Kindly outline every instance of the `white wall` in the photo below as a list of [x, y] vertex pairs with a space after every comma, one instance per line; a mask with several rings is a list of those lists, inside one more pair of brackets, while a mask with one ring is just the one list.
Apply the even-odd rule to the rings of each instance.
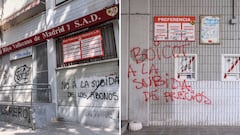
[[[7, 1], [9, 0], [4, 0], [3, 5], [4, 9], [3, 7], [3, 12], [2, 19], [6, 19], [6, 18], [11, 16], [12, 15], [16, 12], [20, 10], [27, 5], [33, 2], [35, 0], [24, 0], [18, 1], [20, 0], [15, 0]], [[13, 5], [14, 2], [14, 7]], [[1, 8], [2, 10], [2, 7]]]
[[[129, 65], [136, 73], [135, 77], [132, 72], [128, 80], [122, 83], [123, 88], [122, 99], [128, 96], [128, 102], [123, 101], [122, 107], [123, 117], [132, 120], [137, 120], [141, 121], [145, 124], [156, 125], [240, 125], [239, 104], [239, 89], [240, 85], [239, 81], [233, 81], [225, 82], [221, 80], [222, 76], [221, 69], [222, 62], [221, 58], [222, 54], [239, 54], [239, 35], [240, 29], [239, 10], [240, 2], [235, 0], [235, 13], [237, 24], [233, 25], [229, 24], [229, 21], [232, 17], [232, 1], [226, 0], [209, 0], [205, 1], [193, 0], [150, 0], [152, 1], [123, 0], [123, 4], [122, 19], [123, 23], [122, 30], [128, 33], [122, 35], [122, 43], [127, 45], [128, 51], [122, 51], [122, 62], [122, 71], [125, 71], [125, 75], [130, 71]], [[153, 43], [153, 16], [196, 16], [196, 42], [161, 42], [157, 47]], [[169, 49], [164, 49], [165, 46], [183, 45], [188, 44], [185, 48], [187, 54], [197, 54], [197, 81], [192, 81], [185, 84], [180, 84], [186, 88], [171, 89], [172, 82], [171, 78], [174, 78], [175, 68], [175, 61], [174, 57], [166, 59], [162, 57], [163, 53], [168, 55], [173, 52]], [[220, 45], [199, 45], [199, 19], [200, 15], [220, 15], [220, 29], [221, 41]], [[143, 54], [145, 49], [153, 49], [145, 54], [151, 57], [154, 53], [160, 55], [161, 59], [156, 58], [152, 60], [148, 59], [141, 63], [137, 64], [133, 58], [133, 54], [130, 51], [136, 47], [142, 48], [139, 54]], [[156, 86], [148, 81], [154, 76], [158, 71], [162, 80], [169, 80], [169, 86], [164, 85]], [[178, 93], [185, 91], [188, 95], [195, 98], [181, 99]], [[170, 92], [176, 92], [175, 97], [170, 98], [165, 95]], [[149, 86], [137, 89], [142, 84], [147, 85]], [[152, 73], [148, 73], [153, 64]], [[138, 61], [145, 57], [138, 56]], [[130, 5], [130, 15], [127, 11]], [[141, 83], [143, 78], [146, 83]], [[148, 7], [148, 2], [151, 2]], [[145, 91], [149, 93], [144, 94]], [[138, 82], [134, 81], [135, 78]], [[128, 72], [126, 71], [128, 67]]]
[[[46, 11], [34, 16], [15, 26], [11, 27], [3, 32], [3, 41], [0, 46], [6, 46], [13, 43], [34, 35], [41, 32], [54, 27], [73, 20], [90, 14], [97, 11], [101, 10], [114, 4], [116, 2], [113, 0], [73, 0], [65, 3], [57, 7], [55, 5], [54, 0], [46, 0]], [[93, 125], [99, 125], [115, 128], [118, 126], [119, 116], [119, 100], [118, 85], [112, 87], [116, 93], [118, 100], [113, 103], [109, 106], [107, 101], [102, 103], [104, 107], [93, 107], [87, 108], [81, 103], [82, 106], [76, 107], [73, 110], [77, 112], [76, 114], [72, 113], [71, 107], [67, 106], [62, 106], [58, 108], [60, 116], [70, 116], [65, 118], [69, 120], [74, 116], [76, 116], [72, 121], [76, 120], [84, 124]], [[47, 40], [48, 52], [48, 71], [49, 73], [48, 78], [51, 85], [53, 102], [57, 104], [57, 88], [61, 87], [55, 83], [57, 83], [56, 70], [56, 54], [55, 41], [56, 40], [52, 39]], [[8, 68], [10, 64], [9, 61], [9, 54], [0, 57], [3, 65], [1, 69], [4, 72], [6, 68]], [[115, 61], [114, 64], [109, 66], [111, 68], [109, 71], [105, 71], [106, 75], [110, 74], [114, 74], [118, 75], [118, 65]], [[93, 65], [97, 68], [91, 70], [92, 76], [97, 76], [98, 73], [92, 74], [99, 70], [101, 71], [109, 69], [98, 65]], [[119, 32], [118, 31], [118, 22], [114, 22], [114, 32]], [[117, 43], [119, 39], [117, 37], [119, 33], [115, 33], [116, 41]], [[28, 62], [32, 62], [34, 66], [36, 66], [36, 61], [30, 61]], [[34, 68], [32, 72], [36, 74], [36, 69]], [[1, 77], [5, 75], [0, 73]], [[117, 48], [119, 48], [118, 42], [117, 44]], [[82, 70], [86, 70], [83, 67]]]
[[[121, 58], [122, 64], [121, 62], [122, 71], [121, 69], [122, 75], [122, 82], [121, 86], [122, 86], [121, 90], [122, 94], [122, 119], [125, 120], [125, 119], [142, 121], [145, 125], [148, 125], [148, 119], [149, 119], [147, 114], [149, 113], [148, 106], [149, 108], [148, 103], [147, 103], [143, 100], [138, 100], [142, 98], [142, 94], [139, 92], [134, 90], [134, 85], [130, 82], [131, 81], [124, 79], [128, 77], [128, 67], [129, 65], [133, 66], [133, 68], [140, 70], [142, 69], [136, 64], [134, 64], [135, 60], [130, 57], [132, 57], [130, 53], [127, 53], [131, 50], [130, 49], [135, 47], [140, 46], [143, 48], [148, 48], [149, 44], [149, 33], [146, 31], [149, 31], [150, 19], [148, 15], [146, 15], [150, 13], [150, 1], [142, 0], [141, 1], [137, 0], [133, 0], [129, 1], [123, 1], [123, 4], [127, 4], [122, 6], [122, 53], [123, 53]], [[143, 90], [147, 92], [149, 92], [148, 88]], [[146, 68], [148, 67], [148, 63], [146, 61]], [[140, 78], [142, 77], [139, 73], [138, 76]], [[147, 79], [147, 75], [145, 78]], [[130, 8], [130, 10], [127, 9]]]
[[[67, 4], [60, 6], [57, 7], [51, 6], [55, 9], [52, 9], [52, 15], [47, 15], [52, 17], [48, 19], [46, 21], [47, 27], [48, 29], [52, 27], [53, 26], [57, 26], [75, 19], [82, 17], [100, 10], [110, 6], [114, 4], [114, 0], [86, 0], [74, 0], [72, 1], [71, 1]], [[49, 3], [47, 4], [50, 4], [50, 0], [48, 1]], [[53, 2], [52, 4], [54, 4]]]
[[3, 38], [1, 46], [6, 46], [13, 43], [21, 40], [34, 35], [43, 31], [46, 29], [46, 25], [45, 21], [46, 15], [44, 14], [38, 14], [38, 15], [31, 18], [21, 23], [20, 24], [10, 28], [5, 31], [3, 31]]

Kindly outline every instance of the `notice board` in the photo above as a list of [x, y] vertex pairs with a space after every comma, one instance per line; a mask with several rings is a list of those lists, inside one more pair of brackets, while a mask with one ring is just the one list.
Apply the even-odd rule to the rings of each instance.
[[200, 44], [220, 44], [220, 24], [219, 26], [220, 22], [220, 16], [200, 16]]
[[99, 29], [92, 31], [79, 35], [69, 38], [65, 39], [62, 41], [63, 51], [63, 59], [64, 63], [72, 62], [75, 61], [80, 60], [97, 57], [102, 56], [104, 56], [104, 53], [102, 43], [102, 39], [101, 30]]
[[195, 26], [196, 22], [196, 17], [194, 16], [155, 16], [154, 19], [154, 40], [157, 41], [195, 41], [196, 39], [196, 30]]

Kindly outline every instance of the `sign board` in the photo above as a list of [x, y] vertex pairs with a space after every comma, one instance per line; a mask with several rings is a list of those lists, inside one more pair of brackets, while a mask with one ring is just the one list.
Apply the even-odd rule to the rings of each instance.
[[155, 16], [154, 19], [154, 40], [157, 41], [195, 41], [196, 37], [195, 30], [195, 26], [196, 20], [195, 16]]
[[0, 48], [0, 56], [24, 48], [31, 46], [35, 44], [40, 43], [48, 39], [54, 38], [72, 32], [82, 29], [92, 26], [97, 25], [104, 22], [114, 19], [118, 17], [118, 5], [113, 5], [113, 6], [99, 11], [91, 14], [74, 20], [69, 22], [53, 28], [42, 32], [33, 36], [27, 38], [9, 45], [4, 47]]
[[96, 30], [70, 38], [64, 39], [62, 44], [63, 46], [63, 53], [64, 63], [71, 62], [78, 60], [80, 60], [97, 57], [100, 56], [104, 56], [104, 53], [102, 45], [102, 38], [101, 31], [102, 30], [98, 29]]
[[225, 81], [240, 81], [240, 55], [238, 54], [223, 54], [222, 57], [222, 80]]
[[180, 55], [179, 53], [177, 58], [176, 56], [175, 63], [175, 78], [181, 81], [185, 80], [190, 81], [196, 81], [197, 75], [197, 55], [195, 54], [190, 54]]
[[32, 55], [32, 47], [28, 47], [28, 48], [23, 49], [10, 53], [10, 60], [15, 60], [23, 58], [28, 57]]
[[220, 44], [220, 29], [219, 31], [220, 27], [219, 25], [220, 23], [220, 17], [218, 16], [201, 16], [200, 19], [201, 24], [200, 25], [200, 44]]

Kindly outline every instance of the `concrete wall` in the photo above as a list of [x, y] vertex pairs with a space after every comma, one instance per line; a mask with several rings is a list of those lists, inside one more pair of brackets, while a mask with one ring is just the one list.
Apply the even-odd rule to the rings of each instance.
[[1, 83], [0, 84], [3, 85], [7, 85], [8, 81], [11, 76], [9, 73], [10, 71], [9, 67], [10, 65], [10, 55], [8, 54], [9, 55], [2, 56], [0, 62], [1, 65], [0, 68], [1, 66], [0, 71], [1, 69], [0, 75], [1, 79], [0, 77], [0, 81]]
[[31, 108], [32, 107], [26, 106], [9, 105], [2, 105], [1, 103], [0, 107], [0, 111], [1, 109], [0, 114], [1, 114], [0, 116], [0, 120], [3, 121], [9, 122], [25, 126], [30, 127], [32, 127], [32, 119], [31, 110], [30, 112]]
[[[128, 2], [123, 0], [122, 11], [122, 20], [124, 24], [121, 30], [127, 32], [128, 36], [122, 35], [122, 42], [128, 46], [128, 52], [123, 51], [123, 55], [129, 57], [123, 57], [122, 61], [129, 61], [122, 65], [122, 71], [126, 71], [128, 67], [129, 82], [123, 81], [122, 86], [128, 86], [123, 93], [121, 97], [129, 97], [128, 102], [123, 104], [122, 108], [125, 109], [123, 115], [125, 119], [142, 121], [146, 125], [235, 125], [240, 125], [239, 112], [239, 104], [238, 100], [240, 95], [238, 91], [240, 86], [239, 81], [222, 81], [224, 74], [222, 74], [222, 54], [239, 54], [239, 35], [240, 29], [239, 10], [240, 2], [235, 0], [235, 8], [236, 24], [232, 26], [229, 22], [233, 15], [232, 1], [224, 0], [207, 0], [203, 1], [193, 0], [157, 0], [145, 1], [131, 0]], [[196, 42], [166, 42], [154, 43], [153, 36], [154, 32], [153, 19], [154, 16], [196, 16]], [[196, 81], [178, 82], [175, 77], [175, 57], [171, 55], [173, 50], [165, 48], [166, 46], [170, 48], [176, 46], [181, 46], [185, 49], [186, 54], [197, 54], [196, 62], [197, 66], [197, 76]], [[220, 45], [199, 45], [200, 15], [220, 15]], [[161, 77], [161, 84], [156, 86], [151, 78], [155, 76]], [[188, 99], [186, 98], [181, 98], [181, 91], [183, 91], [193, 98]], [[185, 87], [182, 89], [174, 89], [171, 85], [175, 83], [179, 83], [177, 87]], [[166, 95], [171, 92], [180, 93], [180, 96], [176, 94], [171, 98]], [[162, 55], [171, 56], [167, 58]], [[143, 112], [135, 115], [136, 112]], [[154, 54], [158, 56], [153, 58]], [[191, 91], [191, 94], [186, 91]], [[127, 112], [127, 106], [129, 109]]]
[[5, 31], [3, 31], [3, 39], [1, 44], [2, 46], [6, 46], [10, 44], [21, 40], [34, 35], [40, 32], [45, 30], [47, 25], [46, 24], [45, 22], [46, 16], [45, 14], [39, 14], [39, 15], [32, 17], [32, 18], [25, 21], [15, 26], [10, 28]]
[[39, 128], [46, 127], [53, 121], [56, 119], [56, 112], [55, 108], [56, 104], [42, 103], [38, 104], [35, 104], [33, 107], [34, 113], [34, 117], [32, 116], [30, 116], [34, 118], [35, 118], [36, 126], [36, 128]]
[[[86, 1], [84, 0], [75, 0], [69, 1], [59, 6], [55, 6], [55, 1], [51, 0], [46, 0], [46, 11], [39, 14], [7, 29], [3, 31], [2, 38], [1, 47], [6, 46], [10, 44], [21, 40], [46, 30], [81, 17], [88, 15], [92, 13], [113, 5], [117, 1], [113, 0], [97, 0], [99, 1], [91, 0]], [[97, 102], [95, 98], [89, 98], [97, 104], [93, 104], [88, 108], [85, 104], [81, 103], [79, 106], [75, 106], [74, 110], [77, 114], [71, 113], [66, 119], [79, 122], [90, 125], [101, 125], [107, 127], [112, 127], [114, 128], [118, 126], [119, 116], [119, 102], [118, 83], [113, 83], [115, 84], [108, 87], [103, 88], [98, 92], [106, 92], [110, 97], [101, 102]], [[57, 81], [57, 77], [56, 73], [60, 74], [64, 74], [67, 72], [72, 72], [72, 69], [69, 70], [67, 69], [60, 71], [56, 71], [56, 44], [55, 39], [49, 39], [46, 41], [48, 50], [48, 79], [51, 86], [52, 93], [52, 100], [55, 105], [56, 106], [52, 106], [55, 111], [51, 111], [56, 115], [57, 107], [57, 95], [59, 91], [61, 95], [60, 87], [61, 85], [57, 84], [59, 79], [63, 79], [65, 78], [61, 75]], [[10, 80], [14, 77], [12, 73], [16, 68], [22, 64], [27, 61], [29, 65], [33, 66], [31, 72], [30, 84], [32, 80], [36, 79], [36, 68], [37, 64], [36, 60], [31, 57], [30, 56], [28, 60], [24, 59], [19, 60], [11, 63], [9, 59], [9, 54], [0, 57], [0, 84], [10, 84], [10, 81], [3, 81], [6, 77]], [[92, 71], [87, 69], [90, 75], [81, 74], [83, 75], [77, 74], [79, 78], [84, 77], [84, 79], [90, 81], [94, 81], [94, 76], [97, 80], [105, 78], [105, 74], [107, 76], [118, 77], [118, 66], [117, 62], [112, 62], [112, 64], [105, 64], [111, 67], [106, 67], [101, 64], [96, 64], [92, 67]], [[49, 107], [42, 107], [43, 112], [39, 111], [41, 108], [37, 110], [38, 119], [37, 117], [37, 122], [40, 127], [43, 123], [40, 117], [49, 118], [44, 116], [48, 111]], [[58, 108], [59, 114], [63, 115], [64, 117], [67, 116], [72, 107], [66, 106], [61, 106], [63, 102], [59, 102], [61, 107]], [[114, 29], [114, 34], [117, 46], [117, 50], [119, 50], [118, 40], [118, 21], [113, 21]], [[82, 73], [87, 67], [82, 67], [79, 69], [75, 69], [81, 71], [78, 73]], [[78, 98], [77, 102], [87, 102], [87, 99], [83, 99], [81, 100]], [[95, 73], [99, 70], [104, 72], [101, 74]], [[11, 70], [11, 64], [15, 65]], [[91, 94], [87, 91], [81, 90], [86, 93]], [[11, 75], [6, 73], [11, 71]], [[35, 55], [33, 51], [33, 58]], [[22, 97], [18, 99], [24, 99]], [[51, 112], [51, 116], [53, 116]]]
[[[149, 32], [148, 32], [150, 28], [150, 18], [148, 14], [150, 14], [150, 1], [142, 0], [141, 1], [137, 0], [132, 0], [130, 1], [122, 1], [122, 50], [126, 50], [127, 51], [122, 51], [123, 53], [121, 58], [122, 64], [121, 62], [122, 71], [121, 69], [122, 77], [122, 86], [121, 90], [122, 94], [122, 100], [121, 98], [122, 104], [122, 119], [139, 120], [147, 123], [148, 119], [148, 115], [146, 114], [149, 114], [148, 105], [144, 100], [138, 100], [142, 98], [142, 95], [138, 93], [140, 92], [135, 90], [133, 85], [128, 79], [128, 81], [124, 78], [128, 78], [128, 72], [127, 67], [132, 63], [134, 63], [134, 59], [131, 58], [131, 54], [126, 53], [130, 51], [130, 49], [135, 47], [140, 46], [144, 48], [148, 48], [149, 44]], [[135, 68], [141, 70], [137, 65], [133, 65], [134, 67]], [[140, 78], [144, 77], [138, 73], [138, 77]], [[148, 92], [148, 89], [143, 90]], [[148, 65], [146, 61], [146, 65], [148, 68]], [[143, 78], [147, 78], [147, 76]]]
[[[4, 10], [1, 12], [3, 13], [2, 18], [3, 19], [7, 19], [5, 18], [9, 17], [15, 13], [20, 10], [27, 5], [33, 2], [35, 0], [25, 0], [21, 1], [15, 0], [11, 0], [13, 1], [4, 1], [3, 3], [3, 7], [0, 8], [0, 10]], [[12, 6], [13, 2], [15, 5], [16, 6]]]

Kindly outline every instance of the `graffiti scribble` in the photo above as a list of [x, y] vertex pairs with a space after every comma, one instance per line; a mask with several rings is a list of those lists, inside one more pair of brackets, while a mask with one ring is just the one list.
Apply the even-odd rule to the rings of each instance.
[[24, 66], [19, 67], [16, 69], [14, 79], [16, 83], [21, 84], [27, 83], [29, 81], [30, 71], [31, 68], [26, 65], [22, 65]]

